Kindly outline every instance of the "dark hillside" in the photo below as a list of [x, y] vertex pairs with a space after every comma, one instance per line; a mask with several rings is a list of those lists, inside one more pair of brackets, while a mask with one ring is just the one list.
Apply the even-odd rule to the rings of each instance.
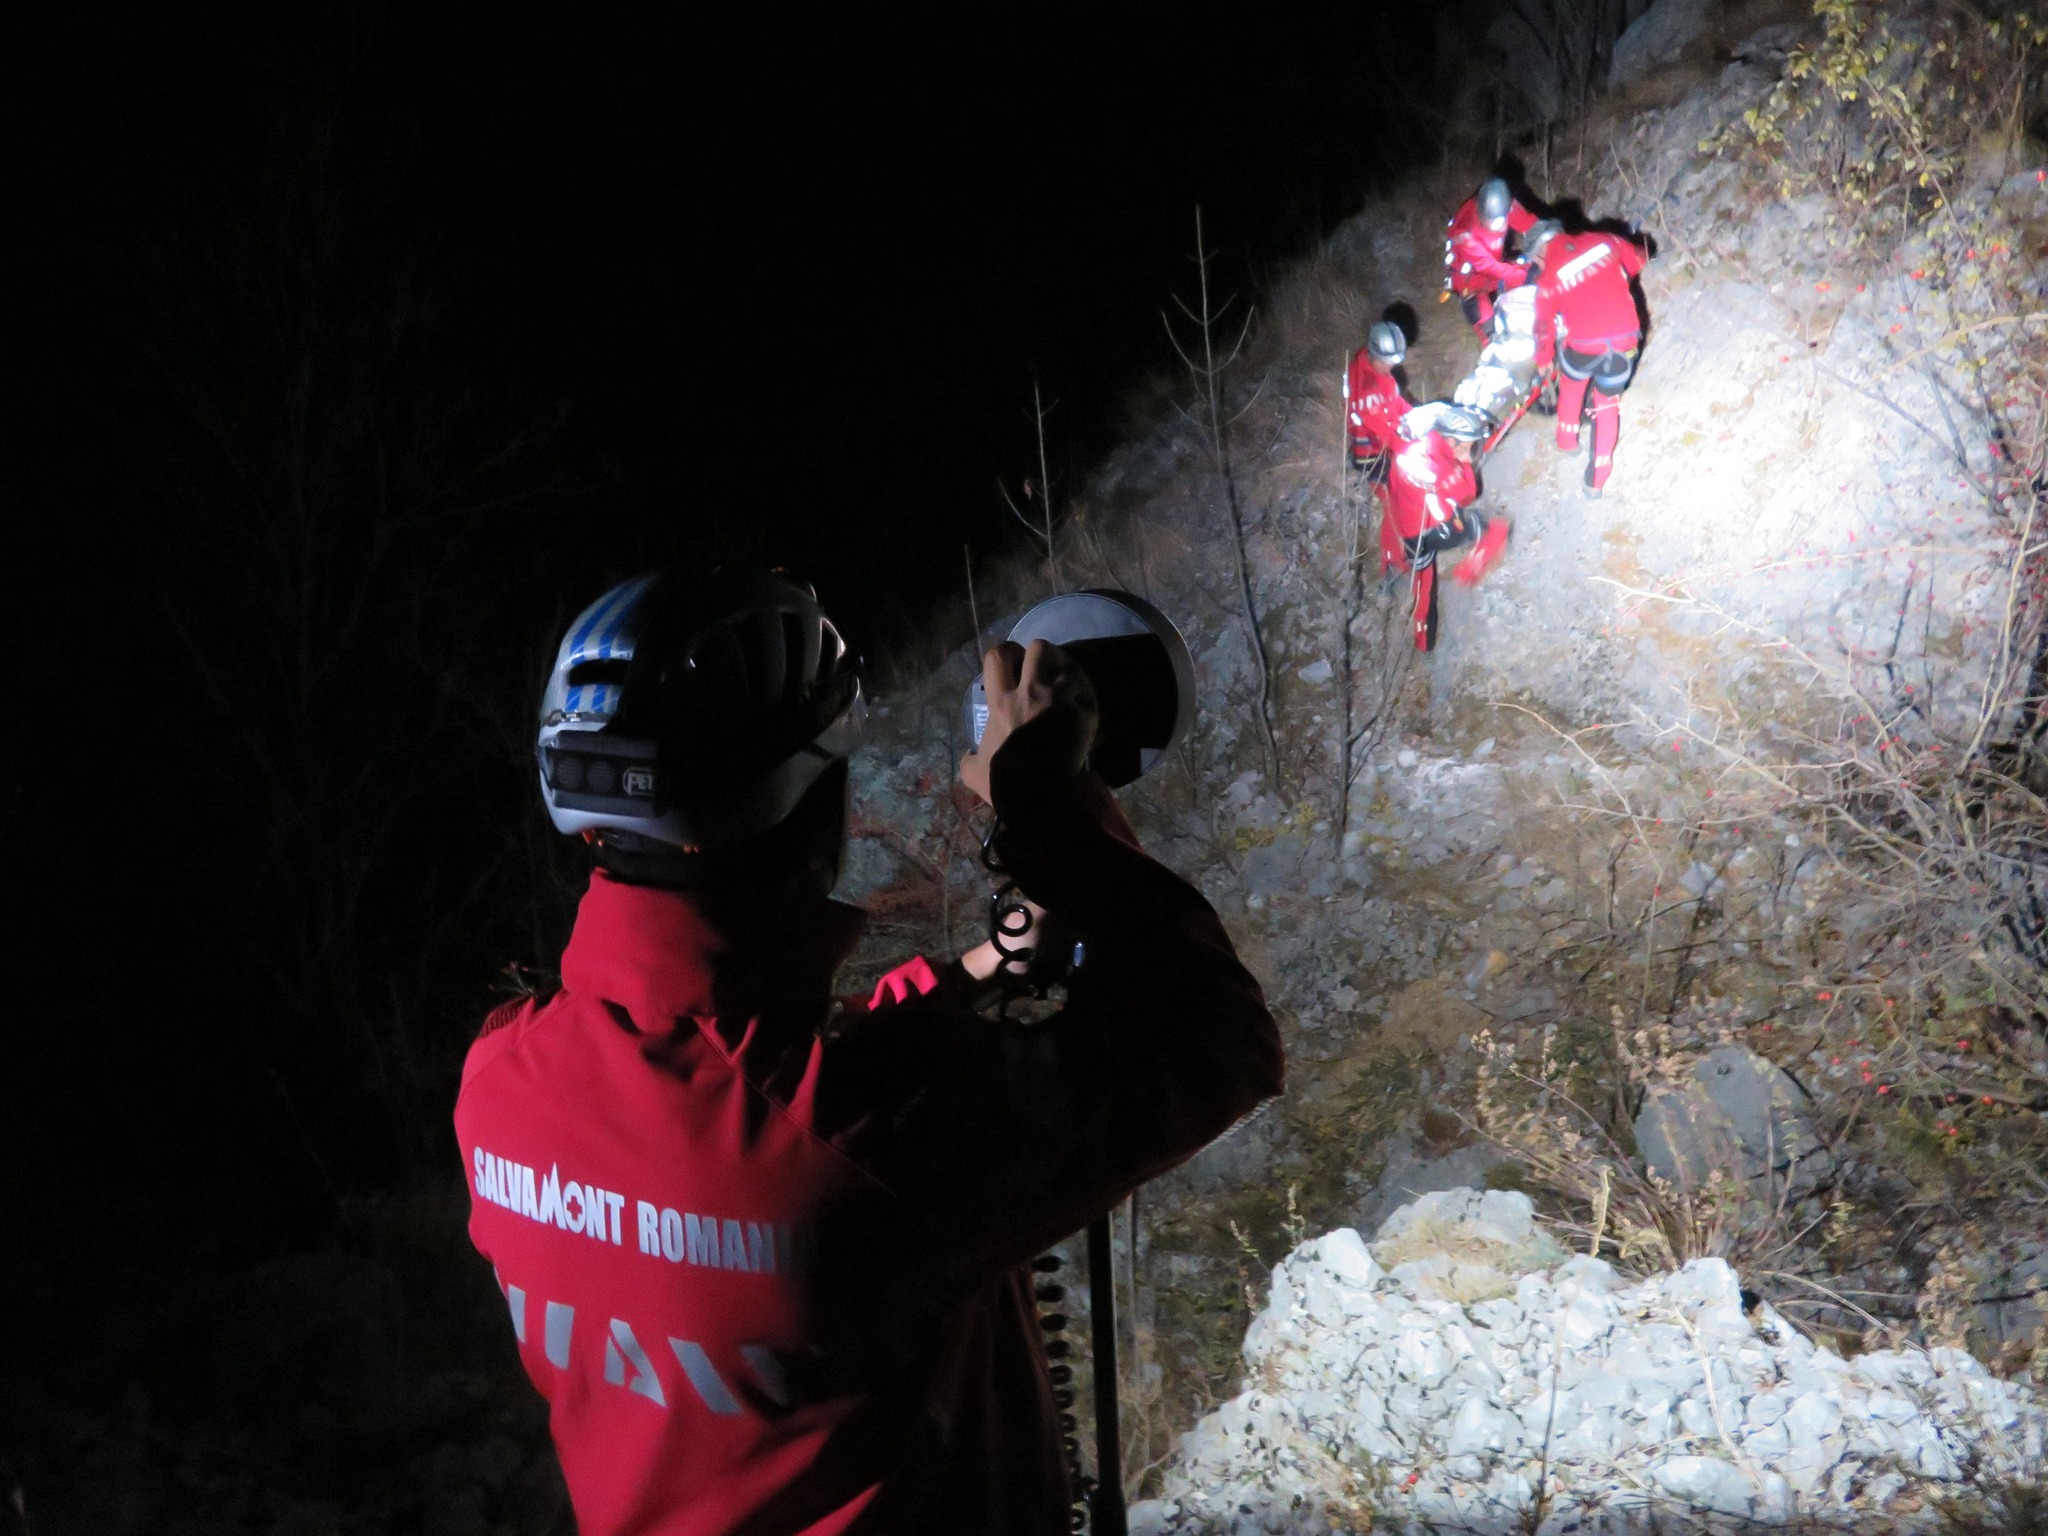
[[[16, 757], [0, 799], [30, 1023], [0, 1045], [3, 1193], [29, 1233], [0, 1274], [0, 1490], [24, 1484], [38, 1529], [264, 1528], [333, 1506], [364, 1527], [429, 1520], [428, 1487], [511, 1511], [520, 1483], [491, 1442], [506, 1359], [438, 1181], [456, 1064], [508, 960], [553, 961], [575, 871], [529, 804], [524, 734], [543, 651], [562, 613], [618, 574], [669, 559], [769, 558], [812, 573], [877, 666], [920, 653], [931, 606], [957, 602], [961, 544], [995, 563], [1023, 539], [993, 490], [1036, 465], [1023, 412], [1035, 377], [1059, 403], [1049, 441], [1061, 494], [1114, 442], [1118, 394], [1165, 355], [1156, 312], [1182, 271], [1199, 199], [1241, 285], [1305, 247], [1432, 142], [1384, 74], [1428, 76], [1429, 36], [1328, 3], [1252, 26], [1225, 10], [1105, 14], [1098, 8], [616, 21], [348, 4], [178, 13], [83, 7], [21, 23], [4, 104], [20, 180], [8, 346], [17, 384], [5, 429], [13, 543], [4, 570], [11, 676], [47, 745]], [[264, 1390], [326, 1376], [301, 1417], [261, 1412]], [[436, 1472], [421, 1457], [471, 1433], [478, 1465]]]

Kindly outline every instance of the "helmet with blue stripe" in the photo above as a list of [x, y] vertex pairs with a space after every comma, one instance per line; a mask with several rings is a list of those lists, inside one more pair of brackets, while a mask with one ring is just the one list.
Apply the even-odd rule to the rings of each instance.
[[810, 588], [778, 573], [722, 570], [701, 578], [657, 572], [620, 583], [582, 611], [566, 630], [544, 689], [536, 743], [542, 795], [554, 827], [633, 857], [713, 856], [756, 839], [785, 822], [806, 798], [829, 792], [828, 776], [836, 777], [843, 829], [844, 763], [859, 735], [864, 709], [856, 662]]

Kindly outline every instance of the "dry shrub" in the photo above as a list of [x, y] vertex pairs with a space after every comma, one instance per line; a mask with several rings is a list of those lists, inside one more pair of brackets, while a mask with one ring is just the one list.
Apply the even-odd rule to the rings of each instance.
[[1960, 1153], [1995, 1129], [2000, 1159], [2037, 1151], [2039, 1114], [2048, 1109], [2048, 664], [2048, 501], [2048, 349], [2038, 344], [2038, 244], [1998, 197], [1959, 189], [1965, 177], [1997, 179], [2039, 101], [2045, 25], [2024, 13], [1818, 0], [1822, 40], [1793, 54], [1782, 87], [1740, 127], [1737, 138], [1770, 151], [1771, 175], [1829, 193], [1856, 231], [1914, 236], [1914, 279], [1923, 279], [1941, 330], [1900, 343], [1890, 364], [1840, 382], [1907, 421], [1912, 415], [1889, 391], [1910, 375], [1973, 411], [1991, 440], [1973, 451], [1954, 427], [1937, 436], [1980, 499], [1996, 549], [1990, 621], [1965, 665], [1940, 663], [1941, 637], [1903, 635], [1910, 590], [1901, 597], [1901, 634], [1888, 649], [1820, 656], [1756, 627], [1682, 585], [1635, 597], [1684, 608], [1770, 657], [1809, 703], [1801, 720], [1720, 703], [1693, 706], [1684, 724], [1656, 727], [1712, 755], [1719, 821], [1774, 820], [1806, 830], [1827, 856], [1837, 906], [1857, 909], [1860, 947], [1834, 956], [1845, 984], [1824, 991], [1857, 1038], [1884, 1042], [1870, 1057], [1872, 1090], [1888, 1099], [1899, 1141]]
[[1972, 1488], [1964, 1497], [1944, 1503], [1939, 1510], [1939, 1530], [1950, 1536], [2048, 1536], [2048, 1486], [2032, 1482], [2018, 1482], [2002, 1487]]
[[[1378, 318], [1392, 293], [1369, 290], [1343, 271], [1325, 243], [1321, 244], [1272, 288], [1263, 307], [1264, 318], [1247, 359], [1252, 367], [1267, 367], [1282, 359], [1328, 359], [1333, 397], [1336, 371], [1342, 368], [1352, 348], [1362, 344], [1367, 327]], [[1389, 289], [1387, 277], [1374, 273], [1376, 289]]]
[[[1694, 1258], [1721, 1256], [1745, 1272], [1777, 1263], [1818, 1223], [1812, 1213], [1796, 1228], [1790, 1186], [1770, 1176], [1748, 1181], [1739, 1169], [1709, 1169], [1701, 1189], [1681, 1188], [1646, 1166], [1635, 1153], [1624, 1111], [1652, 1091], [1681, 1085], [1702, 1053], [1677, 1047], [1667, 1026], [1627, 1031], [1619, 1008], [1612, 1013], [1611, 1053], [1604, 1062], [1571, 1063], [1559, 1050], [1556, 1026], [1542, 1032], [1534, 1063], [1525, 1063], [1518, 1047], [1483, 1032], [1474, 1042], [1481, 1059], [1476, 1075], [1473, 1125], [1512, 1158], [1536, 1184], [1590, 1214], [1561, 1224], [1589, 1253], [1605, 1253], [1626, 1270], [1676, 1269]], [[1603, 1072], [1619, 1068], [1628, 1090], [1617, 1095]]]
[[1782, 78], [1767, 99], [1719, 137], [1701, 145], [1751, 154], [1784, 197], [1815, 189], [1829, 195], [1849, 216], [1842, 237], [1856, 245], [1902, 235], [1946, 209], [1955, 194], [1957, 179], [1988, 143], [2010, 148], [2020, 143], [2041, 84], [2041, 51], [2048, 42], [2048, 24], [2008, 5], [1992, 5], [1985, 14], [1960, 5], [1885, 5], [1866, 0], [1814, 0], [1822, 37], [1792, 50]]

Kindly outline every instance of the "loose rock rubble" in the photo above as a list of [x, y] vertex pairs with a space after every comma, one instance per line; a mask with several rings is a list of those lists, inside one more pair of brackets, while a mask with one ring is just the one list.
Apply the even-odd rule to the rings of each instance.
[[1846, 1359], [1807, 1340], [1719, 1259], [1695, 1259], [1681, 1270], [1630, 1283], [1597, 1257], [1565, 1255], [1535, 1221], [1526, 1195], [1458, 1189], [1424, 1196], [1391, 1215], [1372, 1246], [1346, 1228], [1303, 1244], [1274, 1271], [1269, 1306], [1253, 1321], [1243, 1346], [1252, 1386], [1185, 1435], [1162, 1497], [1132, 1508], [1134, 1534], [1365, 1530], [1524, 1531], [1542, 1485], [1541, 1533], [1598, 1532], [1778, 1525], [1815, 1515], [1869, 1529], [1932, 1525], [1937, 1498], [1972, 1481], [2020, 1478], [2040, 1466], [2048, 1411], [2029, 1385], [1997, 1379], [1961, 1349], [1887, 1350]]

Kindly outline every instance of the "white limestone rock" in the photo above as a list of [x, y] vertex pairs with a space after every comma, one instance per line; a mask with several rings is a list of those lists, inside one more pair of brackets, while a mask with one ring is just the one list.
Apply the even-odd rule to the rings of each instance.
[[[1676, 1272], [1631, 1281], [1597, 1259], [1563, 1254], [1521, 1196], [1461, 1189], [1426, 1195], [1390, 1215], [1371, 1247], [1347, 1228], [1305, 1243], [1274, 1271], [1268, 1300], [1246, 1336], [1246, 1360], [1260, 1386], [1225, 1404], [1184, 1436], [1161, 1497], [1132, 1509], [1132, 1529], [1156, 1536], [1220, 1536], [1226, 1532], [1324, 1533], [1345, 1528], [1364, 1498], [1386, 1530], [1519, 1530], [1542, 1478], [1549, 1505], [1541, 1530], [1621, 1533], [1732, 1521], [1767, 1527], [1818, 1518], [1856, 1526], [1909, 1489], [1949, 1486], [1974, 1466], [1997, 1478], [2040, 1465], [2048, 1411], [2029, 1386], [1997, 1380], [1961, 1350], [1879, 1351], [1846, 1360], [1809, 1342], [1765, 1304], [1745, 1312], [1740, 1278], [1724, 1260], [1698, 1259]], [[1462, 1300], [1454, 1293], [1480, 1268], [1499, 1281], [1492, 1293]]]

